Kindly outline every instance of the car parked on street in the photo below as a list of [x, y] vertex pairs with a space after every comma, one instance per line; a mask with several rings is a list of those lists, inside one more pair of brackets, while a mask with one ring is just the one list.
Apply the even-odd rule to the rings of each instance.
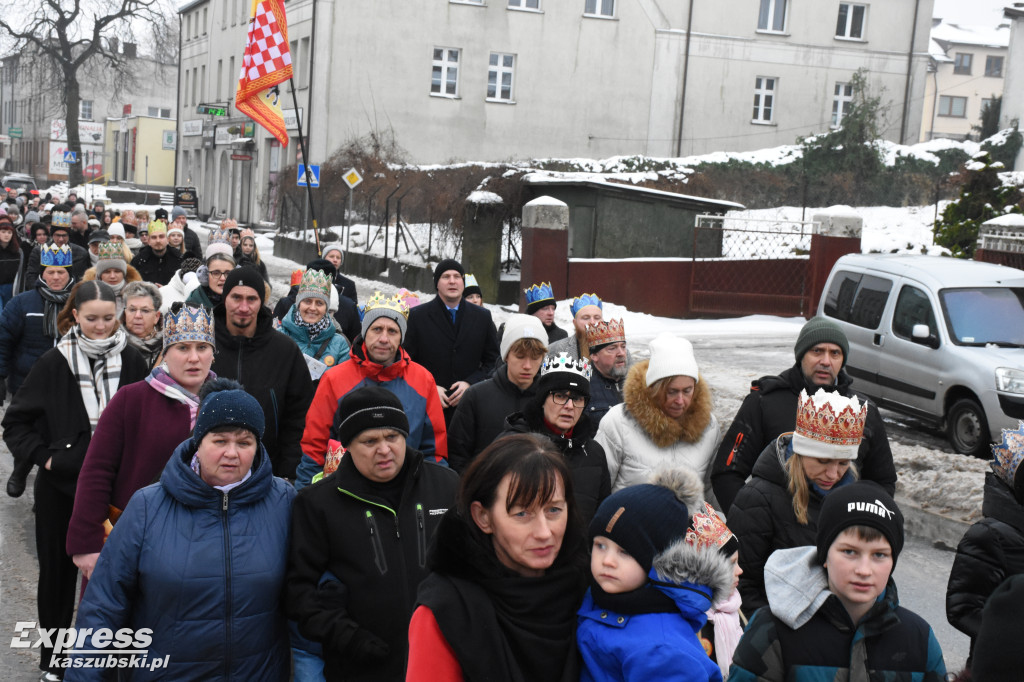
[[819, 304], [818, 314], [835, 320], [845, 331], [851, 346], [846, 370], [853, 380], [853, 388], [871, 398], [879, 406], [923, 419], [943, 428], [955, 451], [980, 457], [990, 457], [989, 443], [999, 440], [1001, 428], [1017, 428], [1018, 419], [1024, 419], [1024, 271], [987, 263], [945, 257], [917, 255], [852, 254], [841, 257], [832, 268]]
[[31, 175], [19, 173], [10, 173], [3, 176], [0, 180], [0, 187], [7, 189], [24, 190], [25, 194], [38, 195], [37, 187], [34, 179]]

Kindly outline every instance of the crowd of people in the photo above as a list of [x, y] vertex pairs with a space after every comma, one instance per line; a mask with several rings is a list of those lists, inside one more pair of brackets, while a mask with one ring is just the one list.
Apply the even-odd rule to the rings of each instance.
[[[526, 288], [524, 309], [496, 327], [477, 280], [453, 259], [434, 268], [435, 297], [422, 303], [406, 292], [372, 295], [359, 306], [354, 282], [342, 273], [345, 251], [334, 244], [293, 276], [291, 291], [271, 310], [269, 278], [252, 233], [225, 219], [204, 247], [182, 211], [116, 211], [69, 197], [24, 198], [14, 192], [0, 217], [0, 398], [10, 399], [1, 427], [15, 463], [6, 492], [21, 497], [33, 466], [39, 628], [80, 628], [72, 652], [40, 647], [40, 679], [451, 680], [946, 680], [942, 651], [928, 623], [901, 605], [891, 573], [905, 542], [892, 455], [878, 408], [855, 395], [845, 369], [850, 345], [836, 324], [814, 317], [798, 333], [792, 367], [757, 380], [729, 426], [715, 417], [713, 392], [689, 340], [662, 333], [637, 362], [628, 350], [626, 323], [604, 319], [604, 302], [593, 292], [571, 300], [572, 333], [554, 324], [555, 295], [544, 281]], [[1006, 646], [1024, 598], [1024, 430], [1024, 423], [994, 448], [983, 513], [959, 546], [946, 600], [950, 623], [971, 637], [971, 657], [959, 680], [1012, 680], [1024, 669], [1019, 647]], [[100, 634], [149, 628], [148, 659], [167, 659], [165, 670], [117, 668], [106, 657], [123, 658]]]

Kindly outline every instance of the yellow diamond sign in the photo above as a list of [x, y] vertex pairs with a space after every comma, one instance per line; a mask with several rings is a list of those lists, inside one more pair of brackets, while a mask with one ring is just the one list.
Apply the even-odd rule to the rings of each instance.
[[356, 169], [352, 168], [343, 175], [343, 179], [350, 189], [353, 189], [364, 180]]

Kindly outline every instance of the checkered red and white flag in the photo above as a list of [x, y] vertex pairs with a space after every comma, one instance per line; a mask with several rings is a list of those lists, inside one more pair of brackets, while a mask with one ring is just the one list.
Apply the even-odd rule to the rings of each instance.
[[280, 84], [293, 76], [293, 69], [287, 35], [287, 25], [285, 11], [282, 0], [253, 0], [247, 39], [242, 61], [242, 67], [236, 95], [235, 107], [266, 129], [284, 146], [288, 146], [288, 137], [280, 101]]

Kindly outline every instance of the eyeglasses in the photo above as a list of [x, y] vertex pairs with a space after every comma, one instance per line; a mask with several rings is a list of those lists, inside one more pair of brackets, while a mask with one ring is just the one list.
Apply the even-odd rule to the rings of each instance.
[[574, 407], [583, 407], [585, 404], [585, 397], [573, 394], [562, 392], [553, 392], [550, 394], [554, 403], [559, 406], [564, 406], [570, 399]]
[[212, 278], [219, 279], [226, 278], [231, 271], [209, 271], [208, 275]]
[[125, 309], [127, 316], [144, 315], [148, 315], [157, 311], [152, 308], [138, 308], [133, 306], [129, 306]]

